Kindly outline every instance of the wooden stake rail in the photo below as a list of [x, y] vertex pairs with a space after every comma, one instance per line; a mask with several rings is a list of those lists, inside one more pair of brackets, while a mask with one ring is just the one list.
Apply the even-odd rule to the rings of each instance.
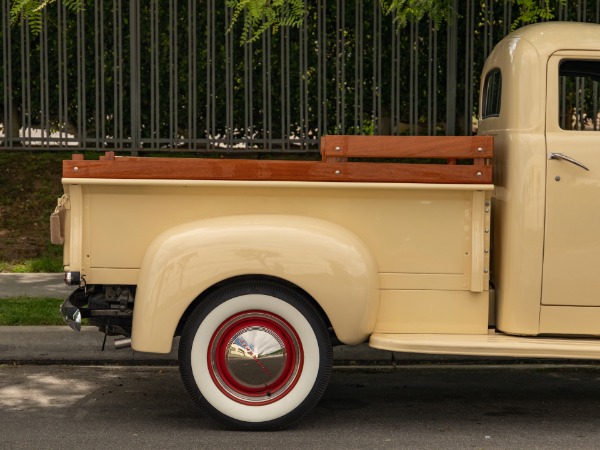
[[420, 158], [443, 159], [482, 159], [490, 159], [493, 155], [493, 137], [489, 136], [366, 136], [332, 135], [321, 138], [321, 151], [323, 158], [329, 157], [380, 158]]
[[[113, 152], [108, 152], [99, 160], [83, 160], [82, 155], [73, 155], [73, 160], [63, 162], [63, 178], [135, 179], [208, 180], [287, 181], [366, 182], [461, 184], [492, 184], [492, 168], [489, 162], [493, 155], [493, 137], [462, 137], [326, 136], [321, 142], [323, 161], [297, 161], [177, 158], [115, 157]], [[349, 162], [348, 158], [434, 159], [444, 159], [448, 164], [430, 164], [395, 162]], [[467, 160], [468, 164], [456, 164], [456, 160]]]

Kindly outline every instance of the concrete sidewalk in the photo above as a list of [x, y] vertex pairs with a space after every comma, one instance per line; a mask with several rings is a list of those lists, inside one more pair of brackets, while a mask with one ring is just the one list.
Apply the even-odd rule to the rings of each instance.
[[[7, 326], [0, 328], [0, 363], [16, 362], [61, 363], [136, 363], [147, 363], [154, 362], [166, 364], [173, 364], [177, 362], [178, 337], [175, 340], [171, 352], [167, 354], [157, 354], [136, 352], [131, 349], [114, 350], [114, 337], [108, 337], [104, 352], [102, 348], [104, 336], [94, 327], [83, 327], [80, 334], [66, 327], [56, 326]], [[364, 344], [356, 346], [339, 346], [334, 348], [334, 359], [336, 365], [368, 364], [391, 365], [398, 356], [389, 351], [375, 350]], [[410, 360], [426, 360], [436, 359], [436, 356], [414, 355]]]
[[24, 274], [14, 273], [0, 273], [0, 298], [15, 297], [19, 296], [34, 297], [66, 298], [71, 292], [76, 289], [72, 286], [66, 286], [63, 280], [64, 276], [62, 273], [28, 273]]

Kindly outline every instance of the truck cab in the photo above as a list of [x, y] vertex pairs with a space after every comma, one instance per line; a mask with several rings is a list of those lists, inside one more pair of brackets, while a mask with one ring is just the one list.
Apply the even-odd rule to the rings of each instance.
[[600, 79], [600, 25], [562, 22], [531, 25], [513, 33], [499, 43], [488, 58], [482, 74], [479, 134], [494, 136], [493, 243], [491, 277], [496, 293], [495, 328], [505, 333], [519, 335], [600, 335], [600, 278], [597, 273], [600, 256], [600, 125], [598, 88]]

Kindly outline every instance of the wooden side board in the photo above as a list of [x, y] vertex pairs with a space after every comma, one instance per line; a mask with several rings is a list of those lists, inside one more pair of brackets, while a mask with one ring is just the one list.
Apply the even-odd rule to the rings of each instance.
[[[114, 152], [109, 152], [99, 160], [83, 160], [80, 155], [75, 155], [73, 160], [63, 162], [63, 177], [68, 178], [206, 180], [290, 181], [367, 182], [424, 183], [451, 184], [490, 184], [492, 180], [492, 167], [485, 164], [486, 159], [492, 157], [491, 138], [463, 137], [456, 139], [445, 137], [435, 138], [419, 137], [415, 138], [395, 137], [333, 136], [323, 138], [323, 154], [326, 161], [280, 161], [188, 158], [152, 158], [114, 157]], [[450, 164], [413, 164], [380, 162], [348, 162], [346, 158], [362, 156], [373, 158], [446, 158]], [[457, 159], [472, 159], [475, 163], [464, 165], [451, 165]], [[336, 154], [340, 145], [345, 146], [341, 158]]]
[[489, 136], [364, 136], [342, 135], [332, 135], [321, 138], [321, 152], [324, 157], [385, 158], [424, 158], [447, 159], [490, 159], [493, 155], [493, 137]]

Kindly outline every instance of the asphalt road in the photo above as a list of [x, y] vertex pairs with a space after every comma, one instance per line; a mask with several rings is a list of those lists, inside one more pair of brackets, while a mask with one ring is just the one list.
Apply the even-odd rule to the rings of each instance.
[[0, 365], [0, 448], [202, 448], [345, 448], [540, 448], [591, 449], [600, 447], [600, 366], [550, 366], [546, 365], [458, 366], [437, 365], [413, 366], [387, 371], [337, 370], [325, 396], [314, 412], [295, 428], [282, 432], [260, 433], [222, 431], [197, 411], [185, 393], [176, 367], [54, 366]]

